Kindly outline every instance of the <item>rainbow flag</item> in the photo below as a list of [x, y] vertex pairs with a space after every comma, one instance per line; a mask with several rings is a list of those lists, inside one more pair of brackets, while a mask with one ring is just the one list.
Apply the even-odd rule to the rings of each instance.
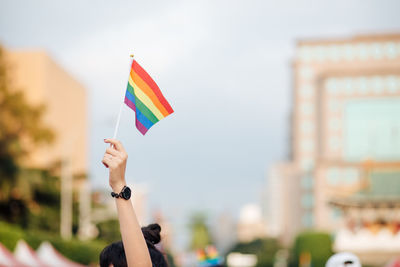
[[152, 78], [148, 74], [135, 60], [133, 60], [125, 97], [125, 104], [135, 111], [136, 115], [136, 128], [144, 135], [156, 123], [162, 119], [173, 113], [173, 110], [162, 94], [159, 88]]

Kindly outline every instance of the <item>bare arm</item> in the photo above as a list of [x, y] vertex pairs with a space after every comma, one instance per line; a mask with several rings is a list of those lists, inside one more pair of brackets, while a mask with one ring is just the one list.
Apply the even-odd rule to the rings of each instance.
[[[152, 265], [148, 249], [139, 224], [131, 201], [120, 198], [115, 199], [117, 208], [121, 234], [127, 261], [128, 267], [151, 267]], [[112, 147], [107, 148], [102, 161], [104, 165], [109, 168], [109, 182], [113, 192], [119, 193], [126, 184], [125, 179], [125, 171], [127, 159], [127, 154], [119, 141], [114, 139], [105, 139], [104, 142], [112, 144]]]

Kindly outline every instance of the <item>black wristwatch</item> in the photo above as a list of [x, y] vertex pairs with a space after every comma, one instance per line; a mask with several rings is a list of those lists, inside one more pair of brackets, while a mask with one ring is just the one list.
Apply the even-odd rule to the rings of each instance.
[[129, 200], [131, 196], [131, 190], [128, 186], [124, 186], [120, 193], [119, 194], [114, 192], [111, 192], [111, 196], [117, 198], [122, 198], [126, 200]]

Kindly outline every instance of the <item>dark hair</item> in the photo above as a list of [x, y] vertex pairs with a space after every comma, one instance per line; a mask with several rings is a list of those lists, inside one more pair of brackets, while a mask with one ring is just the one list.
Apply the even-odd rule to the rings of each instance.
[[[157, 244], [162, 240], [160, 235], [161, 229], [160, 225], [156, 224], [151, 224], [145, 227], [142, 227], [142, 232], [144, 236], [150, 255], [152, 263], [154, 267], [168, 267], [167, 261], [164, 256], [154, 245]], [[111, 244], [104, 248], [100, 254], [100, 267], [108, 267], [111, 263], [115, 267], [127, 267], [126, 257], [122, 241], [118, 241]]]

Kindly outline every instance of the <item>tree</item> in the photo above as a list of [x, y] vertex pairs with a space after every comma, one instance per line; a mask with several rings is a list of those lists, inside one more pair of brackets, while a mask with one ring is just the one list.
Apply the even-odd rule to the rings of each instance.
[[121, 240], [121, 236], [120, 232], [119, 221], [115, 219], [111, 219], [111, 220], [104, 221], [97, 224], [97, 227], [99, 231], [98, 239], [104, 240], [108, 243], [117, 242], [115, 241]]
[[199, 249], [203, 249], [208, 245], [212, 243], [212, 239], [206, 222], [206, 217], [204, 214], [200, 213], [196, 213], [191, 217], [189, 226], [191, 231], [191, 238], [190, 249], [195, 250]]
[[330, 234], [322, 232], [307, 231], [300, 234], [296, 237], [293, 249], [293, 254], [294, 258], [291, 266], [306, 266], [321, 267], [325, 266], [326, 262], [333, 253], [332, 248], [332, 239]]
[[[20, 168], [20, 162], [31, 150], [37, 146], [49, 143], [54, 139], [54, 135], [51, 129], [44, 126], [42, 120], [43, 112], [45, 111], [44, 106], [33, 106], [28, 103], [25, 98], [22, 90], [14, 87], [10, 80], [9, 73], [9, 63], [7, 62], [4, 49], [0, 46], [0, 207], [10, 208], [11, 211], [22, 212], [26, 207], [21, 194], [14, 190], [18, 181], [18, 172]], [[1, 209], [0, 213], [5, 210]]]
[[277, 239], [271, 238], [261, 238], [263, 239], [258, 239], [248, 242], [240, 242], [233, 246], [233, 247], [228, 253], [228, 254], [232, 252], [237, 252], [245, 254], [253, 254], [257, 256], [257, 263], [256, 267], [272, 267], [274, 264], [274, 259], [277, 252], [281, 247]]

